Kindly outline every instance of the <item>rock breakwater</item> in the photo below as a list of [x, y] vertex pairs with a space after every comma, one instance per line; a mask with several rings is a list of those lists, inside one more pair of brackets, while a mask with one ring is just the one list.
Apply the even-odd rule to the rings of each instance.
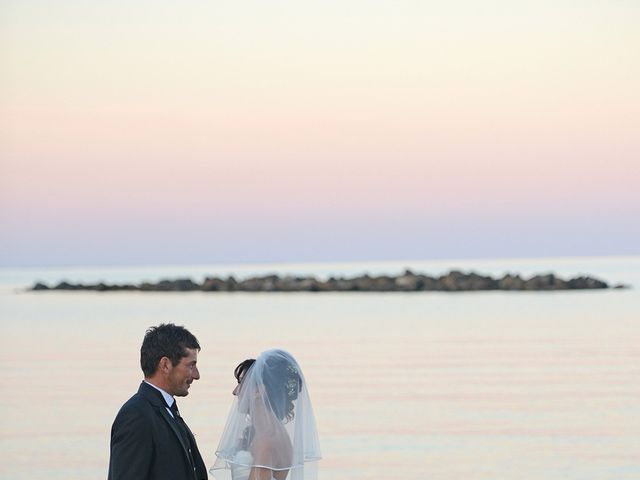
[[[188, 278], [161, 280], [155, 283], [145, 282], [137, 284], [76, 284], [63, 281], [54, 286], [38, 282], [31, 287], [31, 291], [92, 291], [186, 292], [194, 291], [209, 292], [405, 292], [436, 291], [447, 292], [499, 290], [508, 291], [540, 291], [563, 290], [604, 289], [612, 288], [604, 281], [588, 276], [580, 276], [568, 279], [561, 278], [551, 273], [536, 275], [526, 278], [516, 274], [507, 274], [499, 278], [483, 275], [473, 272], [466, 273], [455, 270], [441, 276], [432, 276], [407, 270], [399, 276], [382, 275], [376, 276], [364, 275], [352, 277], [331, 277], [325, 280], [318, 279], [312, 276], [289, 276], [269, 275], [252, 277], [239, 280], [231, 276], [226, 278], [216, 277], [207, 277], [201, 284]], [[623, 287], [619, 285], [613, 288]]]

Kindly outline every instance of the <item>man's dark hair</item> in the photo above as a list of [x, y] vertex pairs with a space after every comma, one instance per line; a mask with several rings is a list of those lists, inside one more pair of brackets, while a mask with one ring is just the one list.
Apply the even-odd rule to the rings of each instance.
[[183, 357], [187, 356], [186, 348], [200, 350], [200, 346], [195, 336], [184, 327], [175, 325], [170, 323], [151, 327], [147, 330], [141, 347], [140, 363], [145, 377], [149, 377], [154, 374], [162, 357], [168, 357], [174, 366], [178, 364]]

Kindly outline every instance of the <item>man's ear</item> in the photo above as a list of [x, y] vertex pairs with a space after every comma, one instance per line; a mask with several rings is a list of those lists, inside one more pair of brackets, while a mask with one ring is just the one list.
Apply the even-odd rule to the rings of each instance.
[[172, 366], [171, 360], [167, 357], [165, 356], [160, 359], [158, 366], [158, 371], [162, 373], [166, 373], [170, 372], [171, 369], [173, 365]]

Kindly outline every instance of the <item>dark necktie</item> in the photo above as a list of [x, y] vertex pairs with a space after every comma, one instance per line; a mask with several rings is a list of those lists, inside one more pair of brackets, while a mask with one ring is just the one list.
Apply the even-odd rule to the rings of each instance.
[[188, 430], [184, 421], [180, 415], [177, 405], [177, 401], [174, 401], [170, 409], [174, 419], [184, 439], [189, 446], [191, 444], [190, 437], [187, 432]]
[[174, 401], [171, 407], [169, 407], [174, 419], [178, 420], [180, 417], [181, 419], [177, 405], [177, 401], [174, 400]]
[[189, 458], [191, 464], [195, 472], [195, 463], [193, 458], [192, 449], [193, 449], [192, 438], [188, 432], [188, 428], [186, 424], [180, 415], [177, 405], [177, 401], [174, 401], [171, 407], [169, 407], [179, 430], [183, 438], [188, 446]]

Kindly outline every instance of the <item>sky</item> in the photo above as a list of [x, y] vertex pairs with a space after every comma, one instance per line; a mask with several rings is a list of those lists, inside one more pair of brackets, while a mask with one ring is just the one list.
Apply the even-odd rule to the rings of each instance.
[[631, 0], [553, 1], [285, 1], [60, 1], [5, 0], [0, 7], [0, 266], [123, 265], [536, 257], [640, 254], [640, 3]]

